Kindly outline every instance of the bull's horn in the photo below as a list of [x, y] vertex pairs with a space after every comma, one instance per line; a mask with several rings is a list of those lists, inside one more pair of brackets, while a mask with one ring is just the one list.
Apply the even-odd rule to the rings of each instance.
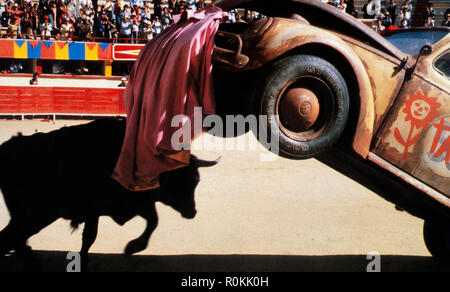
[[198, 167], [211, 167], [216, 165], [220, 162], [221, 158], [222, 157], [220, 157], [214, 161], [209, 161], [198, 159], [197, 157], [193, 156], [192, 155], [193, 161], [193, 163]]

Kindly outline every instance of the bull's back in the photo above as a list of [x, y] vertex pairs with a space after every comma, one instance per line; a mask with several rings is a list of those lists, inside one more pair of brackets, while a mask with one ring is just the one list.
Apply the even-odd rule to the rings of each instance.
[[42, 199], [48, 198], [54, 201], [55, 197], [63, 198], [68, 194], [75, 192], [79, 193], [97, 181], [108, 180], [114, 168], [120, 152], [125, 132], [125, 120], [111, 119], [100, 119], [87, 124], [77, 126], [67, 127], [47, 133], [39, 133], [29, 136], [15, 136], [0, 146], [0, 185], [6, 201], [8, 196], [15, 196], [17, 200], [21, 200], [16, 196], [36, 197]]

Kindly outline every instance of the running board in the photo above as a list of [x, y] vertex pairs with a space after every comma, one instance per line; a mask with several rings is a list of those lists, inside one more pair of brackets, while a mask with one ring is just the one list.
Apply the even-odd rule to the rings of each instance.
[[367, 159], [382, 168], [393, 174], [410, 185], [416, 188], [424, 193], [437, 202], [446, 206], [450, 208], [450, 198], [444, 195], [427, 185], [412, 176], [385, 160], [373, 153], [369, 152]]

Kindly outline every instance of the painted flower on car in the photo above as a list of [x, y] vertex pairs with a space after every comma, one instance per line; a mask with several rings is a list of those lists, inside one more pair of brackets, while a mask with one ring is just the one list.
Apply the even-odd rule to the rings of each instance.
[[437, 98], [432, 97], [428, 97], [428, 93], [423, 93], [419, 91], [415, 94], [411, 95], [409, 99], [405, 101], [405, 106], [403, 111], [406, 115], [405, 122], [411, 121], [409, 133], [406, 139], [402, 135], [399, 128], [395, 128], [394, 135], [397, 141], [404, 146], [403, 159], [407, 161], [408, 152], [409, 148], [419, 141], [422, 134], [422, 131], [421, 131], [414, 136], [414, 130], [422, 130], [429, 126], [433, 121], [439, 117], [437, 110], [441, 105], [437, 102]]

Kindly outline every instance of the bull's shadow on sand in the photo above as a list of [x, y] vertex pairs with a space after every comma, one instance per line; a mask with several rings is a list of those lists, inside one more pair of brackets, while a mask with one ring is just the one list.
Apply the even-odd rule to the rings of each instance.
[[[366, 272], [369, 261], [366, 255], [343, 255], [309, 256], [259, 255], [185, 255], [163, 256], [131, 256], [116, 254], [91, 254], [89, 260], [89, 272], [96, 272]], [[25, 259], [19, 256], [13, 255], [0, 258], [0, 272], [65, 272], [69, 262], [66, 258], [67, 252], [45, 251], [35, 251], [32, 256]], [[444, 265], [437, 262], [430, 257], [414, 256], [399, 256], [387, 255], [381, 257], [381, 272], [450, 272], [450, 265]]]

